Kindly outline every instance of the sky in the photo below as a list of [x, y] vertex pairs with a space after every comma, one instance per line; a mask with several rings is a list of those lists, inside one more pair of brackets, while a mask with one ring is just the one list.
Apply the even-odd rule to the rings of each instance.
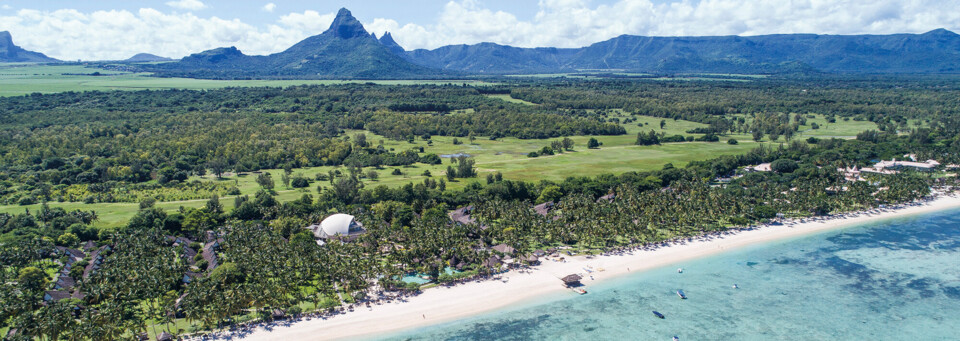
[[659, 36], [746, 35], [785, 33], [860, 34], [923, 33], [940, 27], [960, 33], [960, 12], [957, 0], [419, 0], [412, 1], [368, 0], [138, 0], [61, 1], [57, 0], [0, 0], [0, 31], [10, 31], [17, 45], [63, 60], [122, 60], [140, 52], [176, 58], [218, 47], [235, 46], [247, 54], [259, 55], [280, 52], [307, 37], [321, 33], [329, 26], [340, 7], [347, 7], [362, 22], [367, 30], [380, 36], [388, 30], [405, 49], [434, 48], [446, 45], [488, 42], [524, 47], [581, 47], [625, 34]]

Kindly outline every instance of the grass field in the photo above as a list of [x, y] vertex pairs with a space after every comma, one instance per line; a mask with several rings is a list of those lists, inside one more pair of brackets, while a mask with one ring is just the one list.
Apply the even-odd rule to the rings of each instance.
[[[800, 126], [795, 138], [803, 137], [834, 138], [855, 138], [858, 133], [868, 130], [876, 130], [878, 126], [874, 123], [869, 121], [855, 121], [851, 119], [846, 121], [839, 118], [835, 123], [829, 123], [824, 115], [814, 114], [814, 118], [810, 118], [804, 114], [807, 120], [805, 125]], [[750, 135], [743, 134], [734, 136], [740, 141], [752, 139]], [[816, 123], [819, 127], [817, 130], [812, 128], [812, 123]], [[733, 115], [736, 117], [747, 117], [748, 123], [750, 119], [745, 115]], [[914, 121], [911, 126], [916, 125]]]
[[[468, 154], [475, 159], [479, 175], [478, 179], [461, 179], [447, 185], [453, 190], [475, 181], [482, 181], [487, 174], [501, 172], [506, 179], [530, 181], [550, 180], [558, 181], [571, 176], [593, 176], [608, 173], [655, 170], [669, 163], [681, 168], [692, 161], [708, 159], [719, 156], [743, 153], [763, 143], [782, 143], [786, 140], [754, 142], [749, 134], [735, 134], [721, 137], [721, 141], [716, 143], [697, 142], [664, 144], [657, 146], [634, 146], [637, 133], [653, 130], [668, 135], [692, 135], [685, 131], [706, 125], [689, 121], [666, 119], [664, 129], [660, 128], [661, 117], [630, 116], [621, 111], [613, 111], [613, 115], [623, 120], [631, 117], [635, 122], [623, 124], [628, 134], [617, 136], [595, 136], [603, 145], [598, 149], [586, 149], [587, 142], [591, 136], [574, 136], [575, 150], [556, 155], [531, 158], [526, 155], [549, 145], [553, 139], [527, 140], [504, 138], [493, 141], [479, 136], [473, 143], [464, 138], [457, 138], [464, 144], [454, 145], [452, 137], [434, 136], [430, 142], [418, 139], [413, 142], [391, 140], [366, 131], [347, 131], [348, 136], [365, 132], [368, 141], [376, 145], [382, 140], [385, 147], [395, 151], [423, 147], [425, 152], [441, 155]], [[64, 74], [92, 73], [99, 70], [73, 66], [0, 65], [0, 96], [20, 95], [33, 92], [44, 92], [123, 89], [127, 90], [175, 88], [192, 89], [207, 89], [232, 86], [284, 86], [300, 84], [334, 84], [340, 81], [223, 81], [148, 77], [141, 74], [119, 74], [99, 69], [104, 76], [77, 76]], [[396, 187], [412, 182], [421, 183], [426, 177], [423, 172], [428, 170], [435, 181], [443, 178], [450, 159], [445, 157], [442, 165], [419, 164], [403, 167], [386, 167], [377, 171], [379, 180], [364, 179], [365, 187], [382, 186]], [[814, 115], [794, 138], [823, 137], [852, 138], [861, 131], [877, 128], [874, 123], [863, 121], [839, 121], [829, 124], [822, 115]], [[137, 203], [116, 203], [86, 204], [69, 202], [49, 204], [67, 209], [95, 210], [101, 219], [95, 225], [108, 228], [122, 226], [138, 209]], [[277, 184], [278, 200], [289, 201], [308, 193], [316, 194], [317, 186], [329, 187], [329, 182], [315, 182], [305, 189], [286, 189], [280, 182], [282, 170], [264, 170], [271, 173]], [[195, 177], [190, 180], [233, 182], [245, 196], [257, 193], [256, 174], [243, 175], [230, 174], [223, 179], [216, 179], [212, 176]], [[184, 207], [201, 207], [206, 199], [157, 203], [158, 207], [171, 211]], [[294, 170], [294, 174], [301, 174], [312, 180], [319, 172], [324, 174], [338, 167], [314, 167]], [[18, 213], [28, 209], [36, 211], [40, 205], [20, 206], [0, 206], [0, 213]], [[382, 84], [415, 84], [458, 83], [463, 81], [381, 81]], [[511, 98], [507, 95], [488, 95], [508, 102], [532, 105], [537, 104]], [[233, 207], [232, 196], [220, 199], [227, 210]], [[740, 141], [735, 146], [725, 142], [730, 138]], [[402, 170], [402, 175], [391, 175], [395, 168]], [[812, 130], [811, 123], [817, 123], [821, 128]], [[473, 110], [465, 110], [456, 114], [470, 114]]]
[[[233, 87], [282, 87], [295, 85], [318, 84], [372, 83], [388, 85], [441, 84], [486, 84], [476, 80], [302, 80], [213, 80], [178, 78], [164, 78], [152, 77], [144, 73], [125, 73], [94, 68], [89, 68], [79, 65], [0, 64], [0, 97], [25, 95], [32, 93], [53, 93], [71, 91], [168, 89], [189, 89], [194, 90]], [[99, 71], [99, 76], [90, 75]]]
[[533, 105], [538, 105], [535, 103], [526, 101], [519, 99], [512, 98], [509, 94], [490, 94], [485, 97], [500, 99], [507, 102], [512, 103], [518, 104]]
[[[660, 118], [637, 116], [638, 121], [625, 125], [628, 134], [619, 136], [595, 136], [604, 146], [591, 150], [585, 147], [590, 136], [570, 137], [576, 142], [575, 151], [551, 156], [528, 158], [527, 154], [550, 144], [553, 139], [527, 140], [504, 138], [494, 141], [479, 137], [473, 144], [460, 137], [464, 144], [454, 145], [452, 137], [434, 136], [431, 143], [418, 139], [413, 143], [392, 140], [364, 131], [347, 131], [348, 136], [365, 133], [368, 140], [375, 144], [383, 139], [385, 148], [397, 151], [424, 146], [425, 152], [446, 155], [462, 153], [470, 154], [474, 158], [480, 176], [475, 179], [460, 179], [447, 185], [452, 189], [460, 188], [474, 181], [482, 181], [486, 174], [500, 171], [506, 179], [533, 181], [546, 180], [558, 181], [570, 176], [593, 176], [606, 173], [619, 173], [630, 171], [656, 170], [668, 162], [680, 167], [691, 161], [705, 159], [721, 155], [742, 153], [758, 145], [751, 141], [734, 146], [723, 143], [685, 143], [643, 147], [633, 145], [638, 131], [649, 131], [654, 125], [659, 132]], [[428, 177], [421, 175], [428, 169], [432, 178], [438, 181], [444, 177], [446, 168], [451, 162], [446, 157], [441, 165], [418, 164], [407, 167], [386, 167], [378, 171], [379, 180], [363, 179], [367, 188], [381, 185], [396, 187], [412, 182], [421, 182]], [[65, 203], [52, 203], [48, 205], [68, 209], [95, 210], [101, 219], [96, 226], [109, 228], [123, 225], [137, 211], [138, 203], [113, 203], [87, 204], [71, 202]], [[329, 182], [315, 182], [305, 189], [286, 189], [280, 182], [282, 170], [267, 170], [277, 182], [278, 201], [289, 201], [308, 193], [316, 194], [317, 186], [329, 187]], [[224, 181], [235, 183], [243, 195], [252, 195], [259, 190], [254, 173], [240, 176], [231, 174], [220, 180], [211, 176], [191, 178], [203, 181]], [[704, 125], [695, 122], [667, 120], [664, 132], [668, 134], [684, 134], [685, 130]], [[206, 199], [184, 201], [160, 202], [157, 206], [172, 212], [181, 207], [201, 207]], [[294, 174], [301, 174], [311, 179], [317, 174], [336, 169], [346, 172], [344, 167], [313, 167], [294, 170]], [[0, 212], [19, 213], [27, 209], [36, 212], [40, 205], [20, 206], [0, 206]], [[232, 197], [225, 197], [220, 200], [228, 211], [233, 205]], [[391, 175], [394, 168], [399, 168], [405, 175]], [[645, 123], [645, 127], [639, 127], [638, 123]]]

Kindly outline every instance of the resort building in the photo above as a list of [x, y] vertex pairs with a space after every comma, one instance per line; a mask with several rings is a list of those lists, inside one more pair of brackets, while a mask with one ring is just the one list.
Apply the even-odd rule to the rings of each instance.
[[924, 162], [906, 161], [899, 161], [895, 159], [891, 161], [881, 161], [875, 164], [873, 168], [880, 172], [887, 170], [890, 171], [910, 170], [923, 171], [933, 171], [936, 167], [940, 166], [940, 163], [934, 160], [928, 160]]
[[53, 291], [45, 291], [43, 299], [46, 302], [56, 302], [65, 299], [71, 298], [70, 292], [66, 291], [55, 290]]
[[571, 287], [575, 287], [580, 286], [582, 285], [580, 281], [582, 278], [580, 275], [576, 274], [571, 274], [560, 279], [564, 282], [564, 286]]
[[554, 201], [549, 201], [535, 206], [534, 205], [533, 209], [536, 213], [542, 216], [546, 217], [553, 209], [555, 205]]
[[448, 215], [453, 222], [458, 223], [464, 225], [470, 225], [475, 223], [475, 219], [470, 216], [474, 208], [472, 205], [452, 210]]
[[311, 230], [316, 238], [321, 239], [327, 239], [337, 237], [351, 239], [364, 233], [363, 225], [356, 221], [354, 216], [346, 214], [338, 213], [325, 218], [321, 223], [308, 226], [307, 229]]
[[492, 249], [503, 254], [508, 255], [513, 255], [515, 251], [516, 250], [512, 247], [508, 245], [504, 244], [495, 245]]

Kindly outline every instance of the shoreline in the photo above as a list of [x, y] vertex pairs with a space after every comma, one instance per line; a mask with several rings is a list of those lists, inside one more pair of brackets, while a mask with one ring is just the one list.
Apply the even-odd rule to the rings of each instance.
[[258, 325], [242, 334], [216, 333], [211, 335], [214, 339], [233, 338], [248, 340], [323, 340], [373, 338], [470, 317], [524, 303], [538, 298], [568, 292], [571, 296], [576, 294], [562, 286], [561, 277], [571, 274], [584, 274], [587, 267], [594, 270], [582, 280], [589, 292], [590, 285], [627, 275], [756, 245], [806, 236], [853, 226], [951, 209], [960, 208], [960, 193], [938, 195], [933, 198], [887, 208], [787, 221], [781, 224], [764, 224], [745, 229], [661, 243], [651, 247], [608, 253], [598, 256], [567, 256], [564, 262], [543, 258], [539, 266], [506, 272], [496, 276], [502, 280], [485, 279], [475, 280], [453, 286], [440, 286], [423, 290], [421, 294], [393, 302], [375, 305], [370, 308], [358, 307], [353, 311], [322, 318], [303, 318], [297, 321], [284, 321]]

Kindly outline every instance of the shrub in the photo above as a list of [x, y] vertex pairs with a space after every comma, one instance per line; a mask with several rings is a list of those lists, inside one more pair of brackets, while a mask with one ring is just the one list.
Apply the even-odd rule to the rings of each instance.
[[591, 149], [595, 149], [600, 147], [601, 145], [601, 143], [595, 138], [590, 138], [588, 142], [588, 148]]
[[665, 137], [660, 140], [660, 142], [667, 143], [676, 143], [685, 142], [688, 140], [682, 135], [672, 135], [674, 136]]
[[152, 198], [146, 198], [139, 203], [139, 207], [141, 210], [153, 207], [156, 203], [156, 199]]
[[309, 180], [306, 178], [301, 176], [297, 176], [292, 179], [291, 184], [292, 188], [304, 188], [309, 186]]
[[727, 142], [728, 144], [733, 145], [737, 145], [738, 143], [739, 142], [735, 139], [729, 139]]
[[702, 136], [695, 139], [696, 141], [709, 142], [717, 142], [719, 141], [719, 137], [713, 134], [707, 134]]
[[798, 164], [795, 161], [787, 159], [779, 159], [771, 163], [771, 170], [778, 173], [790, 173], [794, 171], [798, 168]]
[[438, 155], [434, 154], [426, 154], [420, 157], [420, 162], [426, 164], [434, 165], [439, 164], [441, 164], [441, 159]]

